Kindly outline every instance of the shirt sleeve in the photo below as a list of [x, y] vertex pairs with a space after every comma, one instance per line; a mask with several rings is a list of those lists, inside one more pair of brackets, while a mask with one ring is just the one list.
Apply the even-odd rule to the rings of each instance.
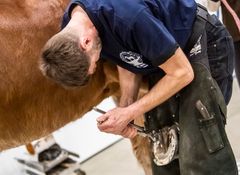
[[65, 28], [68, 23], [69, 23], [70, 19], [67, 12], [65, 12], [62, 19], [61, 26], [61, 30]]
[[61, 30], [66, 27], [66, 26], [69, 22], [71, 18], [71, 14], [73, 9], [74, 9], [75, 5], [76, 6], [81, 4], [77, 1], [76, 0], [72, 0], [69, 4], [64, 13], [62, 20], [61, 26]]
[[149, 10], [150, 9], [143, 9], [137, 16], [132, 24], [129, 29], [130, 30], [129, 35], [129, 45], [133, 45], [137, 47], [138, 51], [139, 52], [154, 66], [158, 66], [165, 62], [165, 61], [173, 55], [178, 47], [179, 47], [173, 36], [170, 33], [166, 27], [165, 27], [163, 22], [155, 17], [154, 16]]

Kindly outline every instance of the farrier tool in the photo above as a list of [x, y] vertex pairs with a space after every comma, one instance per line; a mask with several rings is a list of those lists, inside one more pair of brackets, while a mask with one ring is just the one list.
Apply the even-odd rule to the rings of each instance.
[[[147, 132], [144, 127], [137, 125], [132, 122], [130, 122], [129, 125], [133, 127], [137, 130], [138, 134], [139, 135], [144, 137], [148, 137], [153, 141], [155, 141], [155, 139], [152, 134], [153, 133], [147, 133]], [[93, 107], [93, 111], [94, 109], [97, 113], [98, 112], [102, 114], [105, 114], [106, 112], [96, 107]], [[103, 120], [103, 122], [99, 122], [100, 124], [104, 122]]]

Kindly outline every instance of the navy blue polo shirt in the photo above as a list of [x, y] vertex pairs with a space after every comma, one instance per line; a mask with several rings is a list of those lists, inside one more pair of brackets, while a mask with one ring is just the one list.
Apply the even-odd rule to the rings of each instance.
[[124, 68], [132, 72], [146, 74], [159, 70], [158, 66], [165, 62], [169, 58], [173, 55], [178, 47], [184, 48], [191, 33], [192, 26], [196, 15], [196, 10], [197, 6], [194, 0], [72, 0], [67, 9], [63, 17], [62, 28], [66, 26], [69, 21], [72, 10], [76, 5], [80, 5], [86, 12], [98, 31], [102, 42], [101, 58], [107, 59]]

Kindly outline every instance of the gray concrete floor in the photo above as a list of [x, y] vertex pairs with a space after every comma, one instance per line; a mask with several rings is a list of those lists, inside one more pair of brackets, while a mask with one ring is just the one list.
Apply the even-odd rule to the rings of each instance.
[[[131, 145], [128, 139], [123, 139], [118, 142], [114, 144], [100, 153], [89, 159], [82, 164], [82, 168], [87, 174], [92, 175], [145, 175], [141, 167], [137, 162], [133, 154], [131, 149]], [[240, 132], [239, 128], [240, 120], [240, 91], [237, 84], [236, 79], [234, 81], [233, 95], [230, 103], [228, 107], [228, 116], [226, 130], [234, 152], [235, 156], [238, 161], [238, 167], [240, 167]]]
[[137, 161], [132, 152], [131, 148], [131, 144], [129, 140], [127, 139], [121, 139], [120, 141], [114, 144], [108, 148], [89, 159], [82, 164], [82, 168], [86, 173], [88, 175], [144, 175], [144, 173], [141, 166], [137, 163]]

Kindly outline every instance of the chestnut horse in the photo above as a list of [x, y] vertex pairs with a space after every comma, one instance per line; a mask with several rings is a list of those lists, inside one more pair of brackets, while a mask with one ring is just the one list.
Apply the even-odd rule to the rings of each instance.
[[[82, 116], [93, 107], [109, 96], [119, 96], [119, 87], [116, 67], [106, 62], [100, 62], [97, 71], [94, 75], [89, 83], [84, 87], [80, 87], [76, 89], [67, 90], [47, 79], [40, 72], [38, 63], [41, 49], [47, 40], [60, 30], [61, 18], [69, 0], [46, 0], [42, 1], [36, 0], [1, 0], [0, 3], [0, 96], [0, 151], [6, 149], [14, 147], [31, 142], [31, 141], [47, 135], [74, 120]], [[138, 160], [143, 167], [146, 174], [151, 175], [148, 147], [148, 140], [136, 136], [132, 141], [134, 151]]]

